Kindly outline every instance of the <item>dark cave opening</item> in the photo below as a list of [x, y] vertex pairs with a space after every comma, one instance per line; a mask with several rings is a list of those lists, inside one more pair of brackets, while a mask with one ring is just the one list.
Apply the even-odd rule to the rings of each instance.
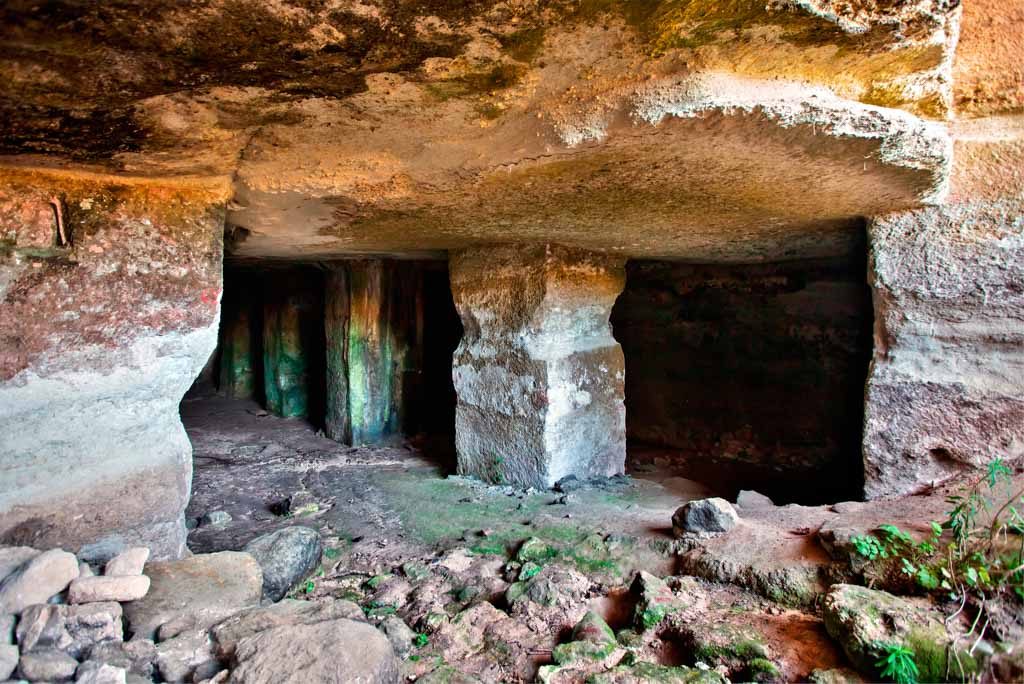
[[302, 420], [340, 442], [356, 445], [398, 445], [412, 439], [442, 459], [454, 460], [455, 393], [451, 376], [451, 355], [463, 332], [452, 298], [445, 261], [357, 259], [342, 261], [303, 263], [252, 260], [225, 265], [221, 323], [217, 350], [198, 384], [230, 399], [253, 400], [272, 415]]
[[629, 468], [635, 472], [667, 470], [708, 485], [730, 499], [746, 488], [769, 496], [777, 503], [817, 504], [862, 498], [863, 482], [861, 443], [865, 382], [872, 349], [872, 307], [864, 254], [859, 256], [750, 265], [673, 263], [661, 261], [629, 261], [626, 287], [612, 311], [611, 322], [626, 357], [625, 394]]

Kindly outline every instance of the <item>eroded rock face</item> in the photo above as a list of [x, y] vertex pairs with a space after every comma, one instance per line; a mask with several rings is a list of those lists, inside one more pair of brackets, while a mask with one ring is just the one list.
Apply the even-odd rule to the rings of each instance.
[[[76, 549], [94, 542], [148, 546], [157, 558], [175, 557], [183, 553], [185, 533], [183, 511], [190, 487], [191, 447], [178, 417], [177, 404], [215, 347], [220, 294], [224, 185], [209, 181], [159, 181], [10, 168], [0, 172], [0, 223], [6, 240], [0, 268], [0, 473], [6, 485], [0, 493], [0, 534], [5, 542]], [[24, 236], [25, 216], [39, 217], [48, 210], [50, 217], [47, 237]]]
[[997, 456], [1011, 461], [1024, 456], [1024, 338], [1021, 321], [1024, 316], [1024, 234], [1020, 228], [1024, 207], [1019, 201], [1003, 201], [964, 203], [877, 218], [870, 225], [872, 284], [874, 288], [876, 316], [875, 354], [868, 383], [864, 443], [865, 493], [870, 498], [913, 492], [969, 469], [982, 467]]
[[625, 281], [621, 260], [553, 245], [531, 246], [519, 245], [459, 252], [450, 261], [452, 289], [465, 332], [452, 364], [457, 397], [456, 436], [460, 473], [474, 475], [490, 482], [547, 488], [571, 474], [580, 479], [611, 476], [623, 472], [625, 457], [624, 363], [621, 349], [612, 336], [608, 320], [610, 310]]

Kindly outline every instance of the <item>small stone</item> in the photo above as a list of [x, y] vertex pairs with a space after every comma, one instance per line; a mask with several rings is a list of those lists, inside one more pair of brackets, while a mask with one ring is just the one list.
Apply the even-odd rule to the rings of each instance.
[[78, 575], [78, 562], [74, 555], [59, 549], [54, 549], [40, 553], [8, 575], [0, 584], [0, 611], [19, 615], [27, 606], [45, 603], [54, 595], [64, 590]]
[[221, 526], [231, 522], [232, 518], [230, 514], [222, 510], [217, 510], [206, 513], [200, 520], [200, 525], [205, 526]]
[[92, 566], [84, 561], [79, 561], [79, 578], [92, 577], [96, 575], [96, 573], [93, 569]]
[[263, 575], [263, 597], [273, 601], [278, 601], [315, 569], [319, 563], [322, 552], [322, 546], [318, 532], [308, 527], [295, 526], [276, 531], [270, 534], [259, 537], [248, 543], [243, 550], [251, 554], [260, 565]]
[[149, 549], [145, 547], [133, 547], [122, 552], [108, 562], [104, 570], [104, 574], [108, 576], [134, 576], [142, 574], [145, 564], [149, 557], [150, 553]]
[[414, 644], [413, 644], [416, 634], [412, 629], [408, 627], [404, 621], [397, 617], [393, 616], [384, 620], [379, 627], [387, 637], [398, 657], [405, 659], [412, 652]]
[[149, 590], [151, 581], [149, 577], [142, 575], [133, 576], [100, 576], [77, 579], [71, 583], [68, 596], [69, 603], [75, 604], [108, 601], [129, 602], [143, 598]]
[[678, 537], [691, 533], [719, 534], [732, 529], [739, 521], [739, 517], [731, 504], [722, 498], [711, 498], [692, 501], [677, 509], [672, 519], [673, 525], [673, 533]]
[[739, 508], [747, 510], [761, 510], [773, 508], [775, 504], [769, 497], [752, 490], [741, 490], [738, 495], [736, 500], [736, 504]]
[[43, 648], [51, 648], [63, 650], [70, 646], [71, 638], [65, 628], [62, 606], [42, 604], [38, 604], [28, 607], [23, 611], [16, 630], [16, 637], [20, 648], [26, 652]]
[[10, 679], [18, 665], [20, 656], [18, 647], [10, 644], [2, 644], [0, 647], [0, 681]]
[[172, 639], [157, 644], [155, 664], [162, 678], [168, 682], [179, 682], [205, 679], [216, 673], [220, 668], [216, 658], [213, 642], [206, 628], [202, 628], [177, 636]]
[[101, 663], [94, 661], [89, 661], [79, 666], [77, 671], [76, 680], [76, 684], [126, 684], [127, 680], [127, 674], [126, 669], [105, 663]]
[[124, 669], [129, 673], [151, 680], [154, 672], [154, 664], [156, 657], [156, 647], [153, 641], [148, 639], [133, 639], [127, 642], [104, 642], [96, 645], [89, 651], [89, 661], [110, 664]]
[[72, 642], [71, 646], [64, 649], [69, 655], [78, 658], [92, 651], [97, 645], [109, 642], [119, 642], [123, 641], [122, 608], [118, 602], [99, 602], [80, 605], [61, 606], [64, 617], [64, 627]]
[[77, 661], [70, 656], [56, 649], [42, 649], [21, 655], [18, 667], [20, 677], [32, 681], [52, 682], [69, 680], [73, 677], [78, 666]]

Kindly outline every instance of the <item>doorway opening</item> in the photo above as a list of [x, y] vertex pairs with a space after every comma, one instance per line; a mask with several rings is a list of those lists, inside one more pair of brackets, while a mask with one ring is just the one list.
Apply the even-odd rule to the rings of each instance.
[[631, 261], [627, 266], [627, 285], [612, 311], [611, 322], [625, 355], [625, 394], [629, 469], [666, 471], [707, 484], [730, 500], [741, 490], [755, 490], [777, 503], [817, 504], [862, 498], [863, 478], [861, 443], [865, 383], [872, 349], [872, 308], [863, 251], [860, 256], [761, 264], [689, 264], [658, 261]]

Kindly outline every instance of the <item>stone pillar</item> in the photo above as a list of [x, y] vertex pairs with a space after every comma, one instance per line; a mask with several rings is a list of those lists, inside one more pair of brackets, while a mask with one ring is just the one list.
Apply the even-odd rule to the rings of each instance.
[[[230, 193], [230, 182], [116, 177], [90, 173], [0, 168], [0, 236], [15, 232], [14, 244], [0, 258], [0, 544], [28, 544], [41, 548], [59, 546], [99, 561], [125, 545], [145, 545], [158, 560], [185, 553], [184, 511], [191, 485], [191, 445], [179, 419], [179, 402], [216, 347], [221, 287], [224, 205]], [[55, 232], [54, 197], [60, 202], [65, 239], [41, 250], [30, 231], [35, 216]]]
[[624, 360], [620, 345], [613, 339], [608, 319], [615, 300], [624, 287], [623, 260], [554, 245], [510, 245], [465, 250], [451, 255], [450, 270], [453, 294], [465, 331], [453, 361], [453, 378], [457, 394], [456, 439], [459, 472], [491, 482], [545, 488], [570, 475], [586, 479], [623, 473], [625, 460]]
[[255, 303], [248, 288], [240, 288], [223, 305], [221, 350], [219, 374], [219, 388], [227, 397], [242, 399], [251, 399], [255, 392], [255, 378], [253, 334], [253, 318]]
[[1024, 202], [978, 202], [953, 204], [875, 218], [868, 227], [871, 246], [870, 282], [875, 302], [875, 348], [867, 390], [864, 442], [865, 492], [867, 499], [913, 492], [999, 457], [1009, 460], [1024, 458], [1024, 287], [1024, 231], [1022, 225]]
[[349, 275], [347, 265], [334, 265], [329, 268], [325, 282], [325, 310], [324, 317], [326, 348], [326, 394], [325, 433], [330, 438], [343, 443], [351, 443], [351, 426], [349, 414], [348, 339], [350, 309], [349, 298]]
[[420, 371], [419, 350], [422, 333], [422, 273], [416, 264], [383, 260], [354, 260], [333, 266], [327, 284], [325, 318], [328, 369], [327, 434], [337, 440], [357, 445], [387, 443], [399, 437], [405, 427], [405, 405], [415, 399], [416, 377]]
[[264, 300], [263, 352], [264, 366], [264, 387], [267, 411], [286, 418], [309, 416], [310, 384], [306, 340], [310, 335], [311, 317], [320, 314], [313, 310], [311, 301], [313, 285], [296, 273], [287, 272], [267, 278]]

